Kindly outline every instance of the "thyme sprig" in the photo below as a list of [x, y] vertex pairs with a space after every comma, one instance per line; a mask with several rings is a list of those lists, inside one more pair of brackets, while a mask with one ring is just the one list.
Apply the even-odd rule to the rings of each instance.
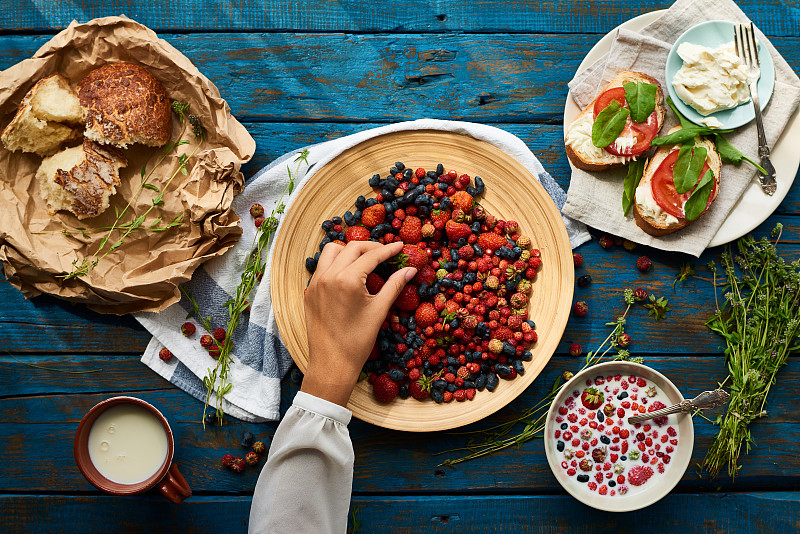
[[[294, 191], [295, 179], [302, 163], [308, 164], [309, 151], [305, 148], [295, 159], [296, 166], [294, 172], [287, 166], [289, 180], [271, 213], [257, 229], [234, 297], [222, 305], [227, 308], [228, 320], [225, 328], [226, 334], [223, 342], [214, 341], [220, 349], [220, 354], [213, 369], [209, 368], [203, 380], [206, 391], [203, 413], [203, 422], [204, 426], [211, 399], [212, 392], [216, 391], [216, 421], [221, 425], [223, 421], [224, 413], [222, 402], [224, 396], [231, 391], [233, 385], [230, 381], [230, 367], [233, 362], [231, 352], [233, 348], [232, 337], [239, 324], [240, 316], [251, 306], [248, 301], [250, 294], [262, 277], [266, 269], [266, 262], [264, 255], [278, 227], [280, 217], [285, 211], [284, 197], [290, 195]], [[180, 288], [192, 307], [187, 318], [196, 317], [209, 332], [214, 332], [210, 320], [202, 315], [198, 305], [187, 290]]]
[[[73, 268], [71, 272], [58, 277], [66, 280], [87, 275], [108, 255], [123, 245], [128, 236], [135, 232], [144, 229], [154, 232], [163, 232], [182, 224], [184, 213], [180, 214], [166, 224], [162, 224], [162, 217], [158, 217], [148, 224], [144, 223], [152, 210], [164, 204], [163, 198], [164, 194], [178, 174], [187, 175], [187, 164], [200, 148], [205, 137], [205, 133], [199, 118], [193, 114], [186, 115], [190, 104], [173, 101], [172, 108], [181, 125], [181, 131], [174, 141], [165, 146], [160, 157], [148, 173], [145, 165], [140, 172], [140, 183], [121, 212], [115, 205], [115, 220], [110, 227], [104, 227], [98, 230], [107, 230], [93, 255], [88, 258], [84, 257], [79, 263], [77, 258], [72, 262]], [[183, 153], [178, 158], [179, 166], [161, 189], [149, 181], [153, 174], [172, 151], [178, 147], [189, 144], [190, 140], [183, 138], [188, 126], [192, 127], [192, 132], [197, 143], [190, 154]], [[151, 190], [157, 193], [144, 213], [127, 222], [122, 222], [143, 189]], [[76, 228], [84, 238], [88, 238], [91, 231], [84, 228]], [[115, 231], [122, 234], [112, 241], [112, 236]], [[71, 236], [69, 230], [63, 230], [64, 235]]]
[[[749, 429], [749, 424], [761, 417], [766, 417], [765, 405], [778, 371], [786, 363], [789, 352], [799, 350], [798, 335], [800, 304], [800, 261], [796, 260], [788, 264], [778, 255], [776, 246], [780, 239], [783, 225], [778, 224], [773, 231], [774, 243], [765, 238], [757, 241], [750, 235], [737, 240], [738, 253], [734, 255], [730, 248], [720, 256], [721, 269], [712, 263], [710, 267], [714, 275], [716, 310], [714, 316], [705, 325], [725, 339], [729, 375], [720, 385], [727, 385], [731, 396], [726, 413], [718, 416], [715, 422], [721, 428], [704, 459], [703, 466], [713, 478], [726, 468], [729, 475], [734, 478], [742, 467], [738, 460], [743, 447], [748, 454], [755, 442]], [[724, 275], [725, 281], [722, 285], [724, 300], [720, 303], [716, 290], [717, 274]]]
[[[574, 376], [572, 372], [567, 371], [557, 378], [550, 392], [535, 405], [522, 411], [520, 415], [504, 423], [483, 430], [467, 433], [474, 436], [465, 447], [451, 449], [437, 454], [444, 454], [462, 451], [469, 452], [460, 458], [444, 460], [439, 466], [451, 466], [514, 446], [518, 447], [536, 437], [542, 437], [546, 418], [551, 403], [563, 386]], [[624, 312], [613, 321], [605, 324], [612, 327], [611, 331], [595, 350], [587, 353], [584, 364], [578, 372], [598, 363], [605, 358], [610, 358], [610, 361], [625, 360], [641, 363], [641, 358], [630, 358], [629, 350], [618, 348], [617, 340], [625, 332], [626, 318], [635, 301], [632, 289], [625, 289], [623, 298], [626, 305]], [[519, 434], [509, 435], [518, 424], [524, 425]], [[616, 353], [609, 353], [616, 350]]]

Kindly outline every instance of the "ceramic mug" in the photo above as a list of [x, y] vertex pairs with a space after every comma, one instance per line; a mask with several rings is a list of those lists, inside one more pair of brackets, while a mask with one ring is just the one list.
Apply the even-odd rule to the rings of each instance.
[[[79, 425], [74, 438], [74, 454], [78, 467], [87, 480], [100, 490], [113, 495], [129, 495], [140, 494], [157, 486], [160, 492], [173, 503], [179, 504], [192, 495], [191, 489], [173, 461], [174, 451], [174, 436], [168, 421], [157, 408], [143, 400], [133, 397], [121, 396], [108, 399], [97, 404], [84, 416]], [[161, 465], [156, 472], [143, 481], [127, 484], [111, 480], [100, 472], [91, 459], [89, 447], [89, 438], [92, 427], [99, 417], [108, 409], [119, 405], [133, 405], [144, 409], [155, 417], [162, 426], [166, 434], [167, 442], [167, 453]]]

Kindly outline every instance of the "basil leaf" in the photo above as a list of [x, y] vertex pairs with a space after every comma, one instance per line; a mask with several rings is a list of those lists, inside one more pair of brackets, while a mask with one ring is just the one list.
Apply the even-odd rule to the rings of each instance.
[[624, 216], [627, 216], [630, 210], [635, 201], [635, 192], [643, 175], [645, 164], [645, 160], [642, 159], [633, 161], [628, 165], [627, 172], [624, 182], [624, 187], [622, 203]]
[[678, 110], [670, 96], [667, 96], [667, 103], [668, 105], [676, 115], [678, 118], [683, 129], [684, 128], [693, 128], [697, 127], [696, 125], [684, 117]]
[[595, 146], [599, 148], [604, 148], [613, 143], [624, 129], [627, 118], [630, 113], [628, 109], [621, 106], [618, 101], [612, 100], [610, 104], [599, 113], [592, 126], [592, 141]]
[[735, 147], [726, 139], [721, 134], [714, 134], [714, 143], [723, 163], [730, 163], [738, 166], [743, 161], [747, 161], [756, 167], [761, 172], [765, 175], [768, 174], [765, 169], [747, 157]]
[[713, 172], [710, 168], [705, 174], [696, 188], [687, 201], [684, 206], [684, 211], [685, 219], [689, 221], [693, 221], [699, 217], [705, 211], [712, 188], [714, 180], [714, 176]]
[[679, 194], [685, 193], [693, 188], [697, 183], [706, 160], [707, 150], [705, 147], [692, 147], [688, 145], [683, 145], [680, 150], [678, 160], [673, 167], [673, 179], [676, 190]]
[[661, 146], [679, 144], [692, 140], [695, 136], [711, 134], [710, 129], [696, 126], [691, 126], [689, 127], [680, 129], [668, 134], [664, 136], [654, 138], [651, 142], [651, 146]]
[[655, 109], [656, 105], [657, 86], [652, 84], [641, 82], [628, 82], [623, 85], [625, 92], [625, 96], [631, 116], [633, 122], [644, 123]]

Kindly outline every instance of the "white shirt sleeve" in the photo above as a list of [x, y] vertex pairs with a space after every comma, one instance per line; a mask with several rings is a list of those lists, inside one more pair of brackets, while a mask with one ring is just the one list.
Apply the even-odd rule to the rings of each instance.
[[257, 482], [250, 511], [249, 533], [346, 533], [352, 486], [354, 454], [347, 426], [353, 414], [346, 408], [303, 392], [298, 392], [292, 405], [286, 413], [273, 438], [268, 457]]

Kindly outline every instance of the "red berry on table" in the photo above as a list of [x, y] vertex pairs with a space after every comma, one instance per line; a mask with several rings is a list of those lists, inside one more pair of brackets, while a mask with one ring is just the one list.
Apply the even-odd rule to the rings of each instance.
[[213, 335], [214, 339], [216, 339], [220, 343], [224, 341], [226, 336], [226, 332], [224, 328], [218, 328], [214, 330]]
[[265, 218], [263, 217], [256, 217], [254, 221], [254, 225], [256, 228], [260, 228], [263, 223], [265, 222]]
[[162, 348], [159, 353], [159, 358], [163, 361], [167, 362], [171, 360], [173, 356], [173, 354], [166, 348]]
[[582, 353], [582, 347], [581, 345], [577, 343], [573, 343], [570, 347], [569, 351], [571, 356], [572, 356], [576, 357], [581, 355]]
[[230, 464], [229, 468], [235, 472], [239, 473], [244, 472], [246, 467], [246, 463], [244, 459], [240, 457], [235, 457]]
[[573, 253], [573, 257], [574, 265], [577, 269], [583, 265], [583, 259], [581, 254], [577, 253]]
[[225, 454], [223, 457], [221, 462], [224, 467], [230, 467], [234, 460], [234, 457], [230, 454]]
[[219, 358], [219, 357], [221, 353], [221, 349], [217, 346], [216, 345], [209, 348], [208, 351], [209, 356], [210, 356], [215, 359]]
[[630, 335], [626, 333], [622, 333], [619, 337], [618, 336], [617, 343], [620, 347], [625, 348], [629, 346], [632, 340]]
[[209, 348], [214, 342], [213, 338], [209, 335], [205, 334], [207, 335], [203, 335], [200, 339], [200, 345], [204, 348]]
[[248, 452], [245, 457], [245, 460], [247, 464], [252, 466], [257, 464], [259, 460], [259, 455], [255, 452]]
[[264, 443], [260, 441], [257, 441], [253, 443], [253, 451], [258, 454], [263, 454], [266, 450], [266, 448]]
[[256, 218], [260, 217], [264, 217], [263, 216], [265, 212], [263, 206], [257, 203], [255, 203], [251, 206], [250, 211], [250, 213], [252, 217]]
[[645, 301], [648, 297], [648, 293], [645, 289], [641, 288], [637, 288], [633, 293], [634, 299], [639, 302]]
[[585, 316], [588, 312], [588, 304], [584, 301], [577, 301], [573, 307], [573, 312], [575, 316], [580, 317]]
[[603, 235], [598, 241], [601, 247], [605, 249], [608, 249], [612, 247], [614, 243], [612, 238], [608, 235]]
[[195, 325], [193, 323], [189, 322], [185, 322], [181, 327], [181, 331], [183, 335], [188, 337], [193, 335], [195, 333], [196, 329]]
[[652, 262], [647, 256], [642, 256], [637, 259], [636, 265], [638, 270], [642, 272], [646, 272], [650, 270], [652, 266]]
[[382, 374], [377, 378], [373, 384], [373, 394], [379, 402], [390, 402], [399, 394], [399, 387], [396, 382], [391, 379], [388, 374]]

